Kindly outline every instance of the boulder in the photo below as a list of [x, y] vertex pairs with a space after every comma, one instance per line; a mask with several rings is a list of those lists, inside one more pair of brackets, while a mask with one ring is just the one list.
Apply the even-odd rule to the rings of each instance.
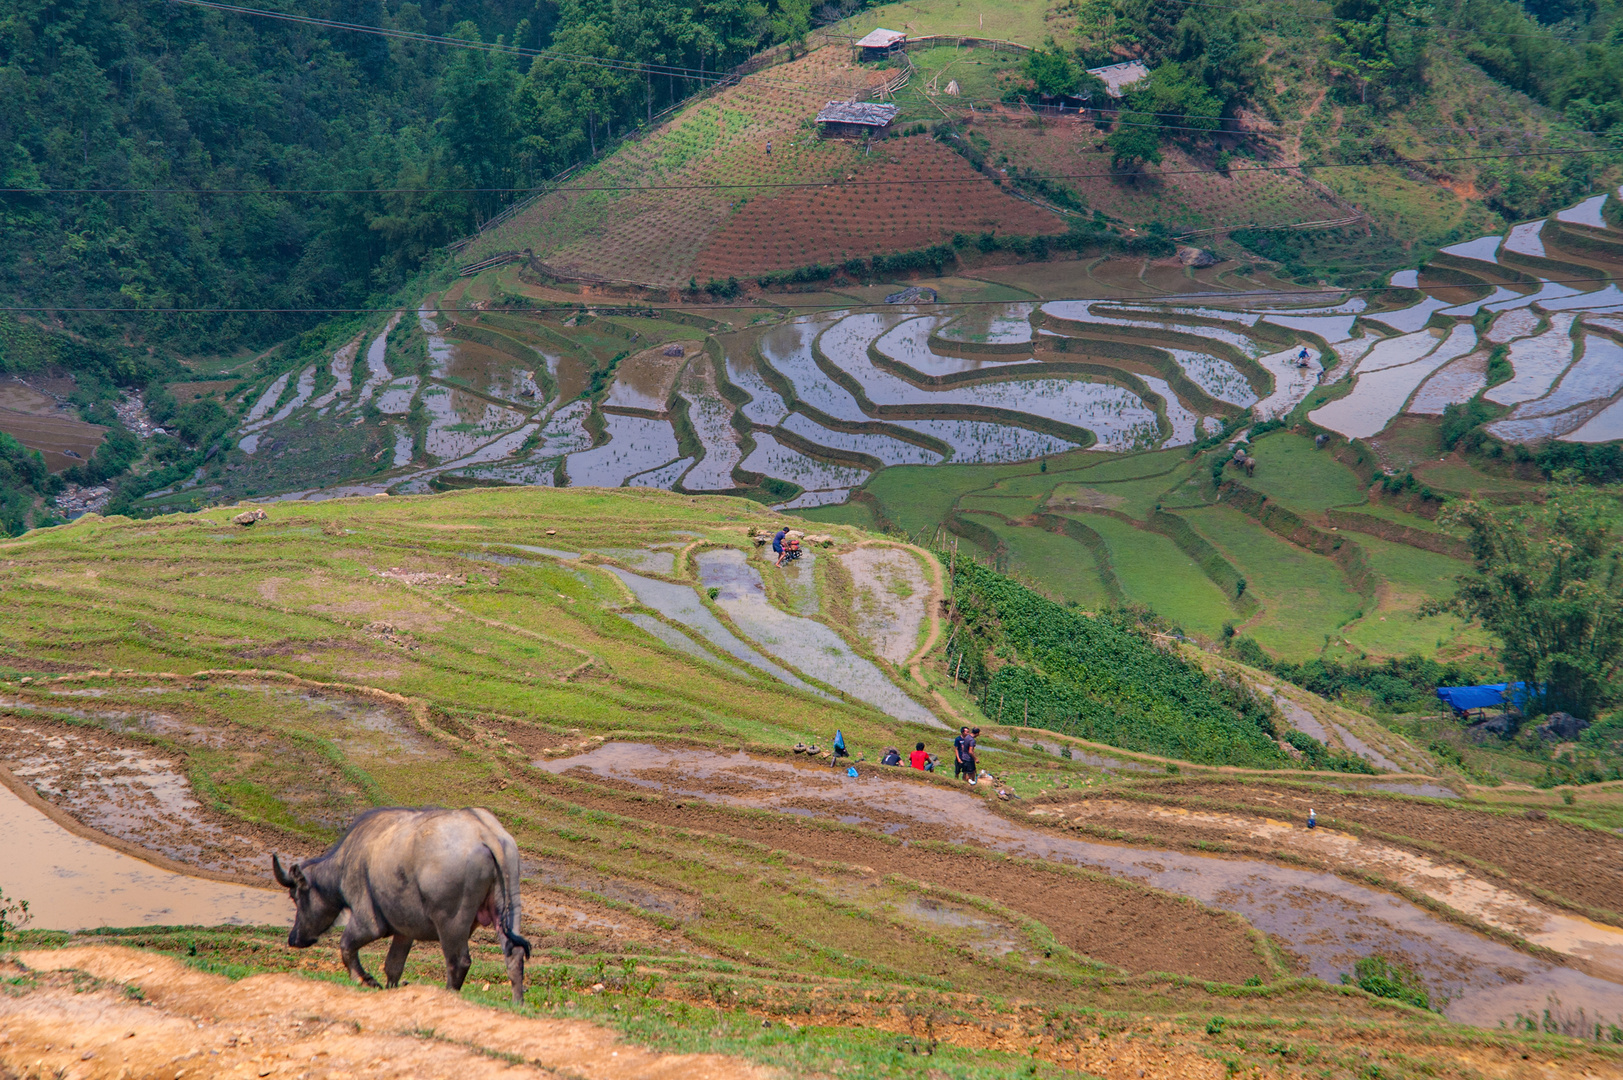
[[1196, 247], [1180, 247], [1177, 252], [1180, 263], [1186, 267], [1202, 268], [1214, 265], [1221, 260], [1218, 256], [1207, 250]]
[[1498, 715], [1472, 725], [1468, 729], [1468, 735], [1474, 742], [1481, 743], [1486, 742], [1489, 736], [1495, 736], [1502, 739], [1510, 737], [1514, 733], [1515, 727], [1514, 723], [1510, 717], [1503, 715]]
[[231, 520], [238, 525], [249, 526], [267, 517], [266, 511], [262, 508], [256, 508], [242, 512]]
[[1589, 726], [1589, 722], [1580, 719], [1566, 712], [1556, 712], [1549, 715], [1544, 723], [1539, 725], [1536, 730], [1540, 738], [1549, 741], [1573, 741]]

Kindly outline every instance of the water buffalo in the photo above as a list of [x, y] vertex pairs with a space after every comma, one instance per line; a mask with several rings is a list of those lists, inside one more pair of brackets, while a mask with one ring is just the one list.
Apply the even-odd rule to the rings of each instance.
[[393, 936], [384, 968], [389, 988], [396, 987], [415, 941], [439, 941], [445, 959], [447, 988], [459, 992], [472, 962], [467, 944], [475, 924], [495, 927], [501, 940], [515, 1005], [523, 1002], [525, 964], [531, 946], [520, 934], [519, 858], [515, 841], [488, 810], [473, 808], [457, 810], [392, 808], [367, 811], [356, 819], [342, 838], [325, 853], [285, 869], [273, 853], [273, 875], [296, 902], [296, 915], [287, 943], [294, 948], [309, 948], [348, 909], [349, 917], [340, 941], [341, 955], [351, 975], [366, 986], [379, 986], [361, 964], [358, 950], [375, 940]]

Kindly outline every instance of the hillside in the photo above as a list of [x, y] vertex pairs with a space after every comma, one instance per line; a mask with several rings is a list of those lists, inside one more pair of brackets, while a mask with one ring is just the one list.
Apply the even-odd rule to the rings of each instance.
[[[402, 802], [489, 805], [517, 838], [524, 856], [525, 929], [537, 948], [525, 1016], [593, 1023], [655, 1053], [717, 1053], [802, 1076], [838, 1067], [968, 1075], [1221, 1075], [1228, 1063], [1274, 1067], [1279, 1030], [1289, 1030], [1287, 1058], [1339, 1075], [1366, 1074], [1371, 1055], [1441, 1076], [1523, 1076], [1524, 1053], [1603, 1073], [1619, 1066], [1612, 1046], [1501, 1026], [1556, 992], [1569, 1007], [1610, 1016], [1614, 985], [1566, 965], [1558, 933], [1538, 958], [1515, 950], [1517, 927], [1588, 916], [1602, 936], [1618, 923], [1593, 867], [1615, 865], [1615, 822], [1615, 791], [1586, 789], [1569, 805], [1552, 794], [1466, 787], [1461, 777], [1233, 770], [1119, 750], [1050, 730], [982, 719], [982, 786], [875, 764], [884, 747], [915, 742], [950, 755], [940, 721], [978, 715], [960, 683], [963, 633], [937, 624], [946, 568], [919, 551], [836, 526], [786, 573], [761, 560], [745, 532], [782, 520], [745, 501], [651, 493], [530, 490], [280, 505], [246, 526], [225, 509], [149, 522], [90, 519], [5, 544], [3, 780], [50, 821], [178, 872], [212, 876], [239, 907], [263, 876], [266, 848], [293, 859], [321, 848], [357, 809]], [[332, 944], [290, 952], [275, 928], [165, 928], [163, 913], [127, 914], [136, 928], [64, 935], [48, 866], [79, 848], [57, 846], [38, 873], [4, 878], [7, 897], [34, 898], [36, 926], [5, 940], [29, 951], [0, 1004], [11, 1034], [0, 1060], [52, 1058], [43, 1026], [10, 1021], [19, 1007], [116, 1063], [98, 1034], [61, 1009], [59, 967], [81, 971], [76, 989], [142, 987], [124, 1054], [151, 1055], [215, 975], [338, 973]], [[325, 990], [332, 1015], [363, 1019], [366, 1040], [407, 1035], [394, 1003], [410, 998], [423, 1070], [468, 1045], [550, 1061], [549, 1027], [494, 1025], [433, 991], [439, 959], [419, 949], [398, 997]], [[204, 1047], [266, 1063], [326, 1050], [335, 1069], [365, 1046], [332, 1043], [333, 1029], [286, 1024], [278, 1002], [298, 984], [256, 982], [191, 1034]], [[1280, 702], [1279, 722], [1361, 733], [1409, 761], [1425, 755], [1367, 720], [1238, 668], [1232, 674]], [[1336, 982], [1353, 959], [1373, 952], [1405, 960], [1454, 1022]], [[1013, 645], [1016, 586], [963, 565], [955, 605], [1000, 607]], [[1530, 805], [1571, 845], [1529, 850], [1507, 871], [1500, 860]], [[479, 937], [466, 1000], [490, 1008], [506, 999], [491, 938]], [[1148, 669], [1168, 661], [1139, 633], [1101, 626], [1095, 645]], [[1356, 844], [1333, 857], [1299, 823], [1309, 799]], [[1421, 829], [1462, 893], [1401, 862]], [[853, 750], [856, 780], [793, 743], [827, 744], [838, 727]], [[1297, 922], [1269, 914], [1335, 892], [1334, 917]], [[108, 944], [169, 952], [181, 964], [144, 967]], [[1209, 684], [1192, 664], [1164, 688], [1187, 698]], [[1006, 663], [989, 640], [976, 663]]]
[[[930, 248], [959, 234], [1030, 238], [1101, 225], [1081, 241], [1100, 252], [1138, 235], [1199, 237], [1225, 256], [1277, 262], [1294, 278], [1362, 284], [1444, 245], [1572, 202], [1617, 170], [1598, 143], [1550, 105], [1568, 91], [1544, 85], [1535, 102], [1469, 41], [1475, 31], [1464, 12], [1432, 12], [1437, 31], [1409, 28], [1422, 53], [1373, 97], [1352, 78], [1339, 25], [1343, 5], [1260, 25], [1242, 17], [1150, 5], [1116, 12], [1023, 1], [992, 17], [937, 0], [872, 8], [811, 36], [804, 57], [786, 53], [647, 132], [481, 236], [463, 252], [471, 261], [504, 251], [534, 251], [542, 273], [573, 280], [629, 282], [665, 289]], [[1112, 105], [1128, 111], [1091, 118], [1031, 110], [1033, 56], [1057, 56], [1072, 69], [1138, 55], [1166, 69]], [[877, 95], [896, 103], [896, 135], [868, 153], [857, 142], [820, 139], [811, 120], [824, 101]], [[905, 31], [915, 42], [893, 59], [858, 60], [847, 43], [878, 25]], [[1141, 156], [1123, 156], [1117, 142], [1134, 125], [1155, 130]], [[1549, 148], [1582, 150], [1576, 157], [1519, 158], [1519, 152]], [[1610, 9], [1594, 15], [1586, 31], [1603, 39], [1613, 18]], [[1518, 9], [1503, 3], [1493, 15], [1513, 20]], [[1381, 48], [1399, 51], [1395, 27]], [[818, 185], [778, 194], [780, 184]], [[926, 140], [963, 158], [930, 150]]]

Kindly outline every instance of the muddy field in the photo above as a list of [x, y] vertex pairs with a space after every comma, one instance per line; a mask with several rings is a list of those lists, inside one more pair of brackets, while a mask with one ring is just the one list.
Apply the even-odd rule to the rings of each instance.
[[1138, 789], [1166, 802], [1230, 806], [1292, 821], [1303, 821], [1310, 807], [1325, 825], [1358, 829], [1418, 850], [1441, 853], [1530, 895], [1558, 898], [1604, 921], [1623, 924], [1623, 835], [1551, 819], [1542, 811], [1518, 814], [1466, 808], [1441, 801], [1417, 801], [1251, 783], [1192, 781], [1140, 785]]
[[[1240, 983], [1251, 977], [1266, 977], [1270, 971], [1256, 942], [1237, 921], [1171, 897], [1132, 890], [1053, 867], [1010, 862], [973, 853], [903, 847], [876, 836], [853, 833], [835, 834], [789, 817], [773, 821], [694, 803], [667, 805], [580, 791], [575, 798], [584, 805], [670, 826], [719, 833], [812, 858], [833, 859], [983, 897], [1044, 923], [1062, 943], [1086, 956], [1131, 972], [1164, 971], [1215, 981]], [[912, 841], [954, 842], [968, 839], [948, 826], [927, 826], [897, 815], [894, 833]], [[802, 817], [837, 815], [843, 807], [819, 800], [798, 800]], [[947, 962], [936, 973], [951, 976], [952, 964]]]

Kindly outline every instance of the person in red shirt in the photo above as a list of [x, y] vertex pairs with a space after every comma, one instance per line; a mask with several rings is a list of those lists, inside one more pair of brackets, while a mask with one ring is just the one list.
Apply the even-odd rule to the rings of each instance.
[[917, 742], [915, 750], [909, 755], [909, 760], [912, 767], [919, 770], [925, 770], [929, 759], [929, 755], [925, 749], [923, 742]]

